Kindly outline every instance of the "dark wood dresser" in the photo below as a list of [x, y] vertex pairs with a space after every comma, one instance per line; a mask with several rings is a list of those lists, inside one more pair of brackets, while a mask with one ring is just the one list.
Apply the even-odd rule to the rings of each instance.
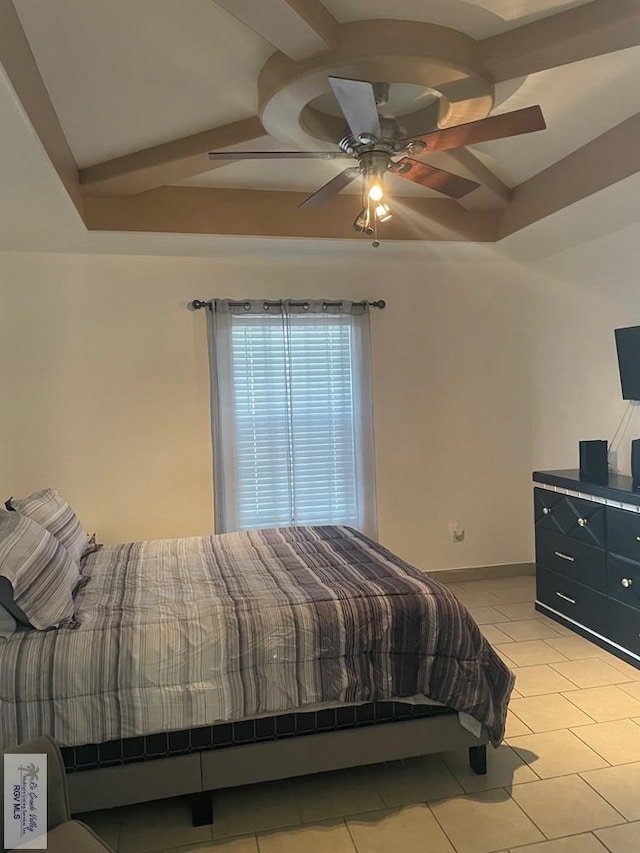
[[537, 589], [536, 609], [640, 669], [640, 490], [634, 490], [631, 477], [610, 474], [605, 484], [580, 481], [578, 469], [534, 472], [534, 505]]

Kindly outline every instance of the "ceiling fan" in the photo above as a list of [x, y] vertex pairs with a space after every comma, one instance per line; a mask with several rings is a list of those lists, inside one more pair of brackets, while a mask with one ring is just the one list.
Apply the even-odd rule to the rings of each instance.
[[546, 125], [540, 106], [535, 106], [417, 135], [408, 136], [397, 119], [381, 118], [377, 108], [387, 103], [390, 84], [329, 76], [329, 82], [350, 130], [338, 143], [339, 152], [288, 151], [210, 152], [209, 158], [217, 161], [271, 159], [356, 159], [356, 165], [346, 168], [299, 204], [300, 208], [319, 205], [344, 188], [359, 176], [363, 176], [363, 208], [353, 224], [355, 230], [377, 237], [377, 226], [391, 217], [391, 209], [385, 200], [383, 181], [387, 172], [456, 199], [461, 198], [481, 185], [476, 182], [414, 159], [415, 155], [458, 148], [464, 146], [545, 129]]

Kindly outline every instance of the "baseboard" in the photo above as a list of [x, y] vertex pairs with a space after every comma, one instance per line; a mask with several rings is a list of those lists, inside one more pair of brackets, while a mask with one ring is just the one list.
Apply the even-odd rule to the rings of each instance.
[[452, 569], [432, 570], [426, 572], [438, 582], [448, 583], [520, 576], [526, 575], [535, 576], [535, 563], [531, 562], [524, 563], [493, 565]]

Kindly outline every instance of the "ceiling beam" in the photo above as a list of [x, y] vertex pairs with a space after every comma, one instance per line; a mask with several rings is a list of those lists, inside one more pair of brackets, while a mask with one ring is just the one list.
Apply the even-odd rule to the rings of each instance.
[[[113, 231], [204, 234], [304, 238], [364, 239], [353, 230], [352, 223], [360, 209], [360, 196], [343, 194], [335, 196], [323, 206], [300, 211], [297, 205], [309, 195], [305, 192], [283, 192], [174, 186], [161, 188], [128, 198], [85, 198], [85, 221], [89, 231]], [[491, 241], [496, 239], [498, 216], [493, 212], [468, 213], [456, 201], [394, 197], [394, 217], [380, 229], [380, 240]]]
[[83, 199], [79, 183], [77, 166], [38, 68], [12, 0], [0, 0], [0, 62], [21, 106], [74, 205], [82, 216]]
[[255, 116], [116, 158], [81, 170], [80, 179], [84, 194], [94, 196], [129, 196], [183, 180], [189, 177], [227, 165], [230, 161], [212, 161], [207, 157], [210, 150], [270, 150], [278, 147], [278, 143], [266, 134], [259, 118]]
[[593, 0], [588, 3], [483, 40], [479, 44], [483, 65], [497, 83], [597, 56], [617, 51], [640, 44], [640, 3], [636, 0]]
[[215, 0], [216, 3], [274, 46], [278, 50], [295, 61], [303, 61], [328, 52], [335, 47], [338, 37], [338, 22], [319, 0]]
[[533, 223], [569, 206], [640, 171], [640, 112], [515, 188], [512, 202], [505, 214], [500, 227], [500, 239], [516, 232]]
[[436, 166], [479, 182], [480, 186], [458, 201], [466, 210], [491, 210], [506, 209], [512, 197], [512, 190], [507, 186], [474, 154], [466, 148], [460, 148], [455, 150], [436, 152], [429, 156], [429, 162]]

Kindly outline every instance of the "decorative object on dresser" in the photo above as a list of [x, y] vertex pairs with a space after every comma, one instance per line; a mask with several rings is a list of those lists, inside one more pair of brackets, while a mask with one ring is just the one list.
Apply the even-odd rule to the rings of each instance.
[[634, 490], [632, 477], [611, 473], [605, 483], [591, 483], [580, 479], [578, 469], [533, 472], [533, 481], [544, 485], [534, 489], [537, 594], [536, 609], [622, 659], [640, 668], [640, 494]]
[[606, 484], [608, 479], [608, 442], [604, 440], [579, 441], [579, 471], [580, 479], [600, 483]]
[[631, 471], [633, 484], [633, 488], [640, 491], [640, 439], [634, 439], [631, 443]]

